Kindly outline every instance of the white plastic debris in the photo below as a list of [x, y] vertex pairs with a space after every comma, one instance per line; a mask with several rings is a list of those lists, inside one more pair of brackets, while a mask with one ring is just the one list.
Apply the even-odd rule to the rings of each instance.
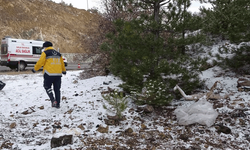
[[192, 124], [197, 123], [208, 126], [209, 127], [213, 125], [218, 115], [218, 113], [217, 111], [213, 109], [213, 105], [206, 100], [206, 96], [201, 97], [198, 101], [187, 107], [185, 106], [178, 106], [174, 112], [177, 118], [178, 124], [183, 125], [188, 125]]

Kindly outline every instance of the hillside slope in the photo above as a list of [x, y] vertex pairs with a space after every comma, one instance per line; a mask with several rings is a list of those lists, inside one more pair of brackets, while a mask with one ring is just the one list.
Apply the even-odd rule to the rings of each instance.
[[94, 14], [82, 9], [78, 9], [64, 4], [58, 4], [49, 0], [0, 0], [0, 39], [6, 36], [10, 36], [14, 38], [31, 39], [38, 39], [47, 40], [53, 42], [55, 48], [60, 48], [62, 53], [77, 53], [86, 51], [83, 40], [87, 37], [92, 36], [87, 34], [87, 31], [95, 30], [97, 25], [95, 19], [99, 14]]

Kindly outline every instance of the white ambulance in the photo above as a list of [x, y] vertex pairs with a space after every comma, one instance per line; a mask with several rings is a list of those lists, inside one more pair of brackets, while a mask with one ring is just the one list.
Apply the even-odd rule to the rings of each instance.
[[[44, 42], [45, 41], [33, 40], [19, 39], [15, 39], [10, 37], [6, 37], [2, 39], [1, 46], [1, 64], [2, 66], [6, 66], [12, 69], [17, 69], [24, 70], [27, 66], [28, 65], [34, 65], [39, 59], [41, 55], [42, 51], [42, 46]], [[64, 57], [63, 57], [65, 65], [66, 67], [67, 65], [67, 59]]]

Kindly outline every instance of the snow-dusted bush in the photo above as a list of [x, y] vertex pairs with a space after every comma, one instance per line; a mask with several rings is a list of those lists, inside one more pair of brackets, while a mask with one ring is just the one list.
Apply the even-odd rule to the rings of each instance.
[[142, 104], [144, 103], [154, 105], [164, 105], [170, 103], [173, 98], [173, 96], [167, 92], [167, 88], [164, 82], [163, 82], [159, 80], [149, 80], [144, 83], [144, 86], [141, 92], [132, 92], [132, 96], [136, 102]]
[[103, 99], [107, 101], [109, 105], [104, 104], [103, 107], [108, 110], [114, 113], [115, 113], [118, 118], [118, 120], [121, 120], [122, 116], [122, 112], [127, 108], [128, 101], [127, 100], [128, 97], [124, 96], [124, 93], [122, 92], [118, 92], [116, 89], [115, 91], [110, 93], [106, 95], [102, 95]]

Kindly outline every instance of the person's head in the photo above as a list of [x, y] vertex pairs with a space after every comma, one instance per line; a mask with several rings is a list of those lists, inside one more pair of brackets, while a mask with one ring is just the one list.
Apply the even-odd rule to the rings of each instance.
[[51, 42], [47, 41], [46, 40], [43, 44], [43, 48], [45, 48], [53, 46], [53, 44]]

